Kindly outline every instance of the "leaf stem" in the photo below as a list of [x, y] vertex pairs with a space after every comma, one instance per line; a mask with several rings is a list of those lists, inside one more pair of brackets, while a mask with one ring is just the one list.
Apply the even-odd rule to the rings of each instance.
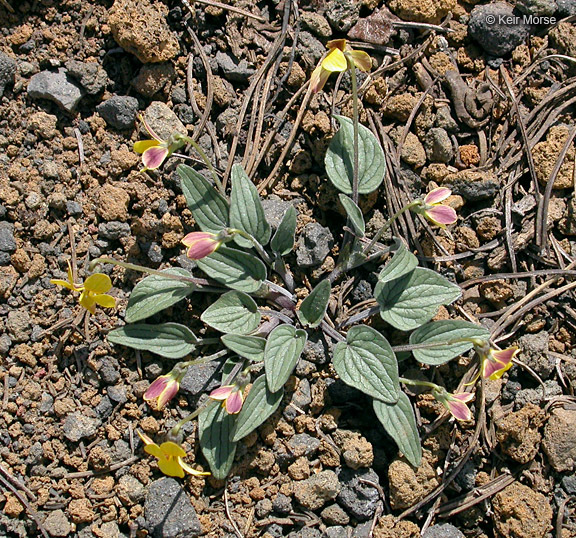
[[188, 137], [186, 137], [186, 141], [191, 145], [200, 156], [206, 165], [210, 172], [213, 178], [215, 184], [222, 195], [225, 196], [225, 189], [212, 164], [200, 146], [195, 141]]
[[363, 249], [363, 254], [367, 256], [374, 246], [379, 240], [383, 235], [390, 227], [394, 221], [407, 211], [419, 204], [419, 201], [414, 201], [407, 204], [403, 207], [390, 218], [375, 235], [367, 246]]

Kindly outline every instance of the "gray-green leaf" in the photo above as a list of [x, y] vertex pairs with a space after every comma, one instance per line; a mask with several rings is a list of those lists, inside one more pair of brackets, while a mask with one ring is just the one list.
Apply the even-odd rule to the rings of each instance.
[[450, 304], [461, 296], [460, 288], [432, 270], [417, 267], [413, 271], [391, 281], [381, 282], [376, 283], [374, 294], [380, 308], [381, 317], [387, 322], [396, 328], [405, 331], [415, 329], [430, 320], [436, 313], [439, 306]]
[[227, 348], [241, 356], [253, 362], [263, 361], [264, 357], [264, 351], [267, 340], [261, 337], [233, 334], [226, 334], [221, 337], [222, 341]]
[[[131, 323], [146, 319], [154, 314], [171, 306], [192, 293], [197, 287], [192, 283], [175, 280], [171, 278], [157, 275], [150, 275], [145, 278], [134, 287], [130, 296], [126, 310], [125, 321]], [[183, 269], [177, 268], [173, 268], [162, 271], [164, 273], [177, 275], [191, 278], [193, 274]]]
[[257, 305], [249, 295], [238, 291], [229, 291], [223, 295], [209, 307], [205, 310], [201, 316], [201, 320], [211, 327], [221, 332], [237, 334], [246, 334], [251, 332], [257, 328], [261, 320], [261, 314], [259, 313]]
[[396, 239], [399, 246], [389, 262], [386, 265], [379, 274], [378, 279], [381, 282], [391, 281], [401, 277], [409, 273], [417, 267], [418, 263], [416, 256], [409, 252], [402, 241], [398, 239]]
[[235, 422], [236, 417], [227, 413], [221, 403], [215, 401], [208, 404], [200, 413], [198, 418], [199, 428], [199, 439], [202, 452], [208, 463], [211, 471], [214, 478], [222, 480], [226, 478], [231, 469], [236, 449], [236, 443], [231, 440], [231, 437]]
[[403, 392], [400, 392], [398, 400], [395, 404], [388, 404], [377, 400], [373, 400], [373, 406], [377, 417], [382, 424], [385, 430], [395, 441], [399, 449], [413, 466], [417, 467], [421, 464], [422, 458], [422, 450], [414, 413], [410, 400]]
[[[240, 164], [236, 164], [232, 166], [231, 175], [231, 182], [232, 186], [230, 204], [230, 223], [231, 227], [240, 229], [254, 237], [263, 246], [267, 244], [270, 238], [271, 232], [270, 226], [266, 220], [260, 197], [256, 188]], [[248, 248], [252, 246], [251, 241], [237, 235], [234, 240], [241, 246]]]
[[344, 194], [340, 194], [339, 198], [345, 210], [355, 232], [359, 237], [364, 237], [365, 233], [365, 224], [362, 212], [360, 208], [355, 204], [353, 200]]
[[298, 361], [307, 339], [307, 335], [305, 331], [301, 330], [296, 330], [292, 325], [280, 325], [273, 330], [268, 337], [264, 353], [264, 362], [266, 378], [268, 386], [271, 392], [276, 392], [280, 390], [287, 381]]
[[197, 340], [192, 331], [185, 326], [177, 323], [166, 323], [158, 325], [144, 324], [132, 324], [112, 330], [108, 335], [108, 340], [113, 343], [136, 349], [149, 351], [170, 359], [179, 359], [191, 353], [195, 348], [195, 344]]
[[263, 282], [266, 278], [266, 266], [257, 258], [244, 252], [223, 246], [221, 246], [217, 251], [206, 257], [197, 261], [197, 266], [211, 278], [230, 288], [248, 293], [252, 293], [258, 290]]
[[331, 287], [330, 281], [326, 278], [320, 282], [304, 300], [301, 304], [297, 313], [299, 319], [302, 324], [313, 328], [318, 326], [322, 321], [326, 311], [330, 297]]
[[438, 365], [443, 364], [473, 348], [473, 343], [469, 341], [463, 341], [463, 339], [478, 339], [487, 340], [490, 336], [490, 331], [476, 324], [459, 320], [444, 320], [427, 323], [412, 333], [409, 341], [411, 345], [430, 344], [431, 347], [412, 350], [415, 358], [422, 363], [432, 365]]
[[177, 167], [177, 171], [181, 179], [181, 186], [189, 208], [193, 215], [196, 222], [202, 231], [217, 233], [228, 227], [229, 219], [229, 206], [226, 200], [204, 177], [189, 166], [181, 164]]
[[243, 438], [256, 429], [276, 411], [280, 404], [284, 393], [283, 388], [274, 393], [268, 389], [265, 374], [255, 380], [238, 416], [235, 429], [233, 433], [232, 440], [236, 442]]
[[[346, 117], [336, 115], [335, 118], [342, 124], [330, 143], [325, 159], [325, 167], [329, 178], [337, 189], [346, 194], [352, 194], [353, 174], [353, 121]], [[358, 148], [359, 152], [358, 185], [358, 193], [367, 194], [376, 190], [383, 180], [386, 169], [385, 156], [378, 140], [368, 128], [360, 124], [358, 128]]]
[[292, 251], [294, 244], [295, 234], [297, 223], [297, 213], [294, 207], [290, 206], [285, 213], [271, 241], [270, 246], [274, 252], [283, 256]]
[[372, 328], [364, 325], [351, 327], [347, 334], [346, 342], [339, 342], [335, 347], [333, 355], [333, 362], [335, 370], [344, 382], [375, 398], [388, 403], [395, 403], [399, 395], [398, 365], [395, 355], [389, 343], [379, 332]]

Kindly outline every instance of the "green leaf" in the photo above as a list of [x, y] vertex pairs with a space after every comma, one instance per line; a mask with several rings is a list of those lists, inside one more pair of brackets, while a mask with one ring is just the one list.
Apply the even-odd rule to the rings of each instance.
[[355, 204], [353, 200], [344, 194], [340, 194], [339, 198], [346, 212], [354, 230], [359, 237], [364, 237], [365, 233], [365, 224], [362, 212], [360, 208]]
[[460, 288], [432, 270], [417, 267], [413, 271], [391, 281], [381, 282], [376, 283], [374, 294], [380, 308], [381, 317], [387, 322], [396, 328], [405, 331], [414, 329], [428, 321], [435, 315], [439, 306], [450, 304], [461, 296]]
[[238, 291], [229, 291], [223, 295], [209, 307], [205, 310], [201, 316], [201, 320], [211, 327], [221, 332], [237, 334], [246, 334], [251, 332], [257, 328], [261, 320], [261, 315], [255, 302], [249, 295]]
[[[150, 275], [145, 278], [135, 285], [130, 296], [126, 310], [125, 319], [126, 323], [133, 323], [149, 317], [156, 313], [173, 305], [193, 292], [196, 288], [195, 284], [176, 280], [170, 278], [157, 275]], [[178, 268], [173, 268], [162, 271], [164, 273], [182, 276], [191, 278], [192, 274], [188, 271]]]
[[[271, 234], [271, 230], [270, 226], [266, 220], [260, 197], [256, 188], [240, 164], [234, 164], [231, 170], [231, 185], [232, 183], [230, 206], [230, 227], [239, 229], [253, 236], [260, 244], [264, 246], [268, 243]], [[253, 247], [252, 242], [247, 239], [237, 235], [234, 240], [238, 245], [248, 248]]]
[[158, 325], [144, 324], [132, 324], [112, 330], [108, 335], [108, 340], [113, 343], [140, 350], [146, 350], [167, 358], [174, 359], [179, 359], [189, 354], [194, 350], [197, 339], [190, 329], [183, 325], [176, 323], [166, 323]]
[[296, 365], [307, 340], [307, 335], [305, 331], [301, 330], [296, 330], [292, 325], [280, 325], [271, 331], [266, 344], [264, 354], [264, 362], [266, 378], [268, 386], [271, 392], [277, 392], [287, 381]]
[[236, 370], [236, 375], [239, 371], [239, 369], [243, 367], [245, 363], [244, 359], [240, 357], [235, 356], [226, 359], [222, 365], [220, 373], [221, 375], [221, 384], [223, 385], [231, 383], [232, 378], [230, 378], [231, 374]]
[[409, 340], [411, 345], [426, 344], [431, 344], [432, 347], [411, 350], [415, 358], [422, 363], [432, 365], [438, 365], [443, 364], [473, 348], [473, 343], [469, 341], [460, 341], [464, 339], [478, 339], [487, 340], [490, 336], [490, 331], [478, 325], [466, 321], [454, 320], [443, 320], [427, 323], [412, 333]]
[[244, 252], [223, 246], [221, 246], [217, 251], [206, 257], [197, 261], [197, 266], [211, 278], [224, 285], [230, 288], [248, 293], [252, 293], [258, 290], [266, 278], [266, 266], [257, 258]]
[[[346, 194], [352, 194], [353, 174], [353, 146], [353, 121], [346, 117], [335, 115], [334, 117], [340, 122], [341, 127], [331, 140], [325, 159], [325, 167], [329, 178], [337, 189]], [[358, 124], [358, 135], [359, 164], [358, 173], [358, 193], [367, 194], [376, 190], [383, 180], [386, 169], [385, 156], [379, 142], [372, 132], [363, 125]]]
[[300, 321], [303, 325], [307, 325], [312, 328], [317, 327], [321, 323], [326, 311], [330, 297], [331, 287], [330, 281], [326, 278], [320, 282], [304, 300], [301, 304], [297, 314]]
[[236, 449], [236, 443], [231, 441], [231, 437], [235, 422], [236, 416], [228, 414], [220, 402], [215, 401], [208, 404], [200, 413], [198, 418], [199, 428], [199, 439], [202, 452], [208, 463], [211, 471], [214, 478], [222, 480], [226, 478], [231, 469]]
[[204, 177], [189, 166], [181, 164], [177, 167], [177, 171], [181, 179], [181, 186], [189, 208], [193, 215], [196, 222], [202, 231], [217, 233], [228, 227], [229, 219], [229, 206], [226, 200]]
[[282, 388], [273, 394], [267, 387], [266, 376], [262, 375], [255, 380], [238, 416], [235, 429], [233, 433], [232, 440], [236, 442], [245, 437], [257, 428], [275, 412], [281, 403], [284, 392]]
[[283, 256], [292, 251], [294, 244], [297, 221], [297, 213], [294, 207], [290, 206], [285, 213], [271, 241], [270, 246], [274, 252]]
[[389, 343], [379, 332], [372, 328], [364, 325], [351, 327], [347, 334], [346, 342], [340, 342], [334, 347], [333, 360], [334, 368], [344, 382], [375, 398], [388, 403], [395, 403], [399, 395], [398, 365], [395, 355]]
[[377, 400], [373, 400], [373, 406], [377, 417], [382, 424], [385, 430], [395, 441], [399, 449], [410, 463], [416, 467], [420, 466], [422, 459], [422, 450], [414, 413], [409, 397], [401, 391], [397, 402], [393, 404], [388, 404]]
[[397, 239], [396, 240], [399, 246], [391, 259], [382, 270], [377, 278], [381, 282], [391, 281], [401, 277], [409, 273], [417, 267], [418, 263], [416, 256], [409, 252], [404, 244], [401, 240]]
[[226, 334], [221, 337], [221, 340], [227, 348], [241, 356], [253, 362], [263, 361], [266, 339], [261, 337], [232, 334]]

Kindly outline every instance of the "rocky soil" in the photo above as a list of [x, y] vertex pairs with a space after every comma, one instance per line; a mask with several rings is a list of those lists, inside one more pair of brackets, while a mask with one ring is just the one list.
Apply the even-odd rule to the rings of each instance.
[[[517, 537], [576, 536], [576, 399], [574, 261], [576, 253], [575, 144], [576, 62], [576, 3], [572, 0], [517, 0], [516, 5], [469, 0], [378, 0], [229, 1], [231, 10], [209, 1], [192, 5], [175, 0], [0, 0], [0, 491], [0, 535], [10, 537], [281, 537]], [[175, 174], [176, 157], [159, 171], [144, 173], [131, 144], [145, 136], [137, 116], [143, 115], [160, 136], [189, 131], [225, 177], [233, 160], [240, 161], [267, 197], [266, 212], [277, 224], [289, 203], [298, 209], [298, 245], [290, 260], [300, 296], [334, 267], [345, 218], [323, 169], [323, 156], [335, 128], [330, 113], [351, 114], [348, 77], [335, 78], [309, 104], [290, 150], [283, 156], [303, 93], [296, 95], [323, 54], [328, 39], [346, 37], [375, 58], [371, 77], [362, 76], [361, 121], [377, 133], [387, 154], [389, 174], [379, 192], [360, 199], [371, 235], [406, 201], [437, 185], [449, 185], [459, 220], [449, 233], [439, 233], [408, 215], [393, 232], [407, 240], [423, 264], [441, 271], [463, 287], [463, 299], [437, 316], [481, 321], [502, 345], [518, 344], [521, 364], [477, 393], [471, 423], [454, 424], [428, 394], [414, 395], [425, 453], [421, 467], [410, 467], [369, 411], [364, 396], [337, 379], [328, 362], [331, 344], [317, 335], [308, 342], [279, 412], [241, 443], [230, 479], [162, 477], [154, 461], [142, 451], [137, 429], [155, 437], [195, 408], [200, 395], [216, 385], [214, 366], [207, 365], [187, 374], [177, 399], [163, 412], [152, 412], [141, 398], [152, 380], [170, 369], [170, 361], [108, 344], [105, 332], [122, 324], [128, 295], [141, 274], [108, 266], [119, 308], [86, 319], [72, 295], [55, 288], [48, 280], [65, 276], [67, 260], [73, 258], [82, 278], [91, 259], [104, 255], [157, 268], [195, 265], [185, 257], [179, 239], [195, 227]], [[364, 308], [371, 297], [377, 266], [339, 284], [340, 322]], [[470, 370], [473, 358], [466, 356], [439, 368], [435, 378], [452, 390]], [[195, 326], [210, 297], [176, 305], [171, 314]], [[203, 463], [192, 422], [186, 428], [186, 449]], [[527, 16], [555, 18], [548, 24], [527, 23]], [[394, 344], [404, 337], [379, 323]], [[419, 366], [412, 358], [401, 366], [414, 375]], [[517, 17], [515, 24], [499, 23], [498, 16]]]

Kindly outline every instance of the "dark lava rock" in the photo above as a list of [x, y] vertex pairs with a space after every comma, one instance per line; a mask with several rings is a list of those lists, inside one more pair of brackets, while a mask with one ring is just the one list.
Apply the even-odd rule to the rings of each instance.
[[379, 477], [372, 469], [362, 469], [356, 470], [343, 468], [338, 475], [341, 486], [341, 490], [336, 500], [349, 514], [359, 521], [366, 521], [374, 516], [379, 499], [379, 494], [376, 488], [359, 480], [365, 480], [379, 484]]
[[570, 475], [572, 476], [567, 476], [563, 477], [561, 484], [562, 484], [562, 488], [570, 495], [576, 495], [576, 475]]
[[566, 17], [576, 15], [576, 0], [556, 0], [558, 8], [557, 14], [561, 17]]
[[68, 78], [66, 69], [60, 67], [57, 72], [49, 71], [43, 71], [31, 77], [27, 91], [28, 95], [33, 99], [46, 99], [55, 103], [68, 112], [73, 112], [81, 99], [84, 95], [84, 90]]
[[309, 527], [305, 527], [297, 531], [294, 531], [288, 534], [287, 538], [322, 538], [323, 534], [317, 529]]
[[247, 61], [244, 59], [237, 63], [231, 54], [220, 51], [216, 52], [216, 61], [224, 77], [229, 80], [235, 82], [247, 82], [248, 78], [255, 73], [255, 69], [249, 66]]
[[14, 227], [12, 224], [5, 221], [0, 221], [0, 252], [11, 252], [15, 251], [17, 247], [16, 242], [14, 236]]
[[67, 213], [71, 216], [77, 216], [82, 214], [83, 213], [83, 209], [81, 204], [77, 202], [73, 201], [67, 201], [66, 204], [66, 209]]
[[105, 90], [108, 80], [107, 72], [96, 62], [87, 63], [75, 60], [69, 60], [65, 65], [69, 75], [80, 83], [88, 95], [97, 95]]
[[288, 443], [288, 447], [295, 457], [300, 457], [304, 456], [310, 458], [316, 453], [320, 445], [320, 440], [305, 433], [301, 433], [293, 436]]
[[356, 284], [353, 289], [352, 293], [352, 297], [355, 302], [360, 302], [372, 299], [373, 295], [373, 290], [371, 285], [368, 281], [364, 280], [359, 280]]
[[422, 534], [422, 538], [464, 538], [465, 535], [462, 532], [452, 525], [448, 523], [444, 523], [446, 524], [434, 525], [430, 527]]
[[287, 201], [276, 198], [270, 198], [268, 199], [262, 200], [262, 204], [266, 220], [273, 229], [277, 229], [289, 207], [293, 204]]
[[81, 412], [76, 412], [67, 416], [63, 426], [63, 433], [67, 439], [73, 442], [77, 442], [84, 438], [89, 438], [96, 434], [98, 429], [101, 424], [101, 420], [95, 417], [91, 417]]
[[499, 2], [474, 7], [472, 11], [468, 25], [469, 34], [478, 42], [487, 53], [497, 57], [504, 56], [526, 40], [530, 33], [530, 26], [525, 23], [521, 13], [508, 3]]
[[111, 221], [109, 222], [101, 223], [98, 228], [98, 234], [106, 239], [111, 240], [117, 240], [123, 237], [128, 237], [131, 233], [131, 229], [129, 224], [125, 222], [115, 221]]
[[188, 494], [174, 478], [163, 478], [152, 483], [148, 489], [144, 509], [144, 515], [146, 527], [153, 538], [191, 538], [201, 535], [201, 527], [194, 509], [189, 499]]
[[302, 358], [316, 364], [324, 364], [330, 361], [329, 351], [321, 333], [313, 333], [308, 339], [302, 353]]
[[114, 96], [95, 107], [97, 112], [103, 117], [107, 124], [119, 130], [131, 129], [134, 125], [139, 106], [136, 98], [128, 96]]
[[295, 419], [299, 414], [298, 408], [299, 409], [306, 411], [312, 400], [310, 383], [305, 377], [299, 380], [298, 388], [293, 394], [290, 403], [293, 405], [287, 405], [284, 410], [283, 414], [286, 419], [290, 421]]
[[305, 226], [299, 239], [296, 254], [298, 265], [303, 268], [313, 267], [322, 264], [329, 253], [334, 243], [334, 239], [330, 230], [322, 226], [318, 223], [310, 223]]
[[100, 377], [105, 384], [109, 385], [113, 385], [117, 383], [120, 378], [120, 374], [118, 364], [115, 359], [105, 357], [102, 360], [101, 365], [98, 371]]
[[331, 527], [327, 527], [325, 531], [325, 534], [326, 538], [348, 538], [348, 533], [345, 527], [339, 526], [333, 526]]
[[279, 493], [276, 498], [272, 503], [273, 510], [279, 514], [285, 515], [290, 513], [293, 509], [291, 498], [283, 494]]
[[218, 372], [219, 368], [219, 364], [215, 362], [207, 362], [209, 363], [195, 365], [194, 367], [189, 369], [180, 384], [180, 390], [189, 395], [196, 398], [205, 392], [208, 392], [219, 386], [219, 377]]
[[361, 7], [361, 3], [354, 0], [331, 0], [326, 7], [326, 17], [332, 27], [339, 32], [347, 32], [358, 21]]
[[17, 68], [17, 63], [12, 57], [0, 51], [0, 96], [1, 98], [6, 87], [14, 82], [16, 72]]

